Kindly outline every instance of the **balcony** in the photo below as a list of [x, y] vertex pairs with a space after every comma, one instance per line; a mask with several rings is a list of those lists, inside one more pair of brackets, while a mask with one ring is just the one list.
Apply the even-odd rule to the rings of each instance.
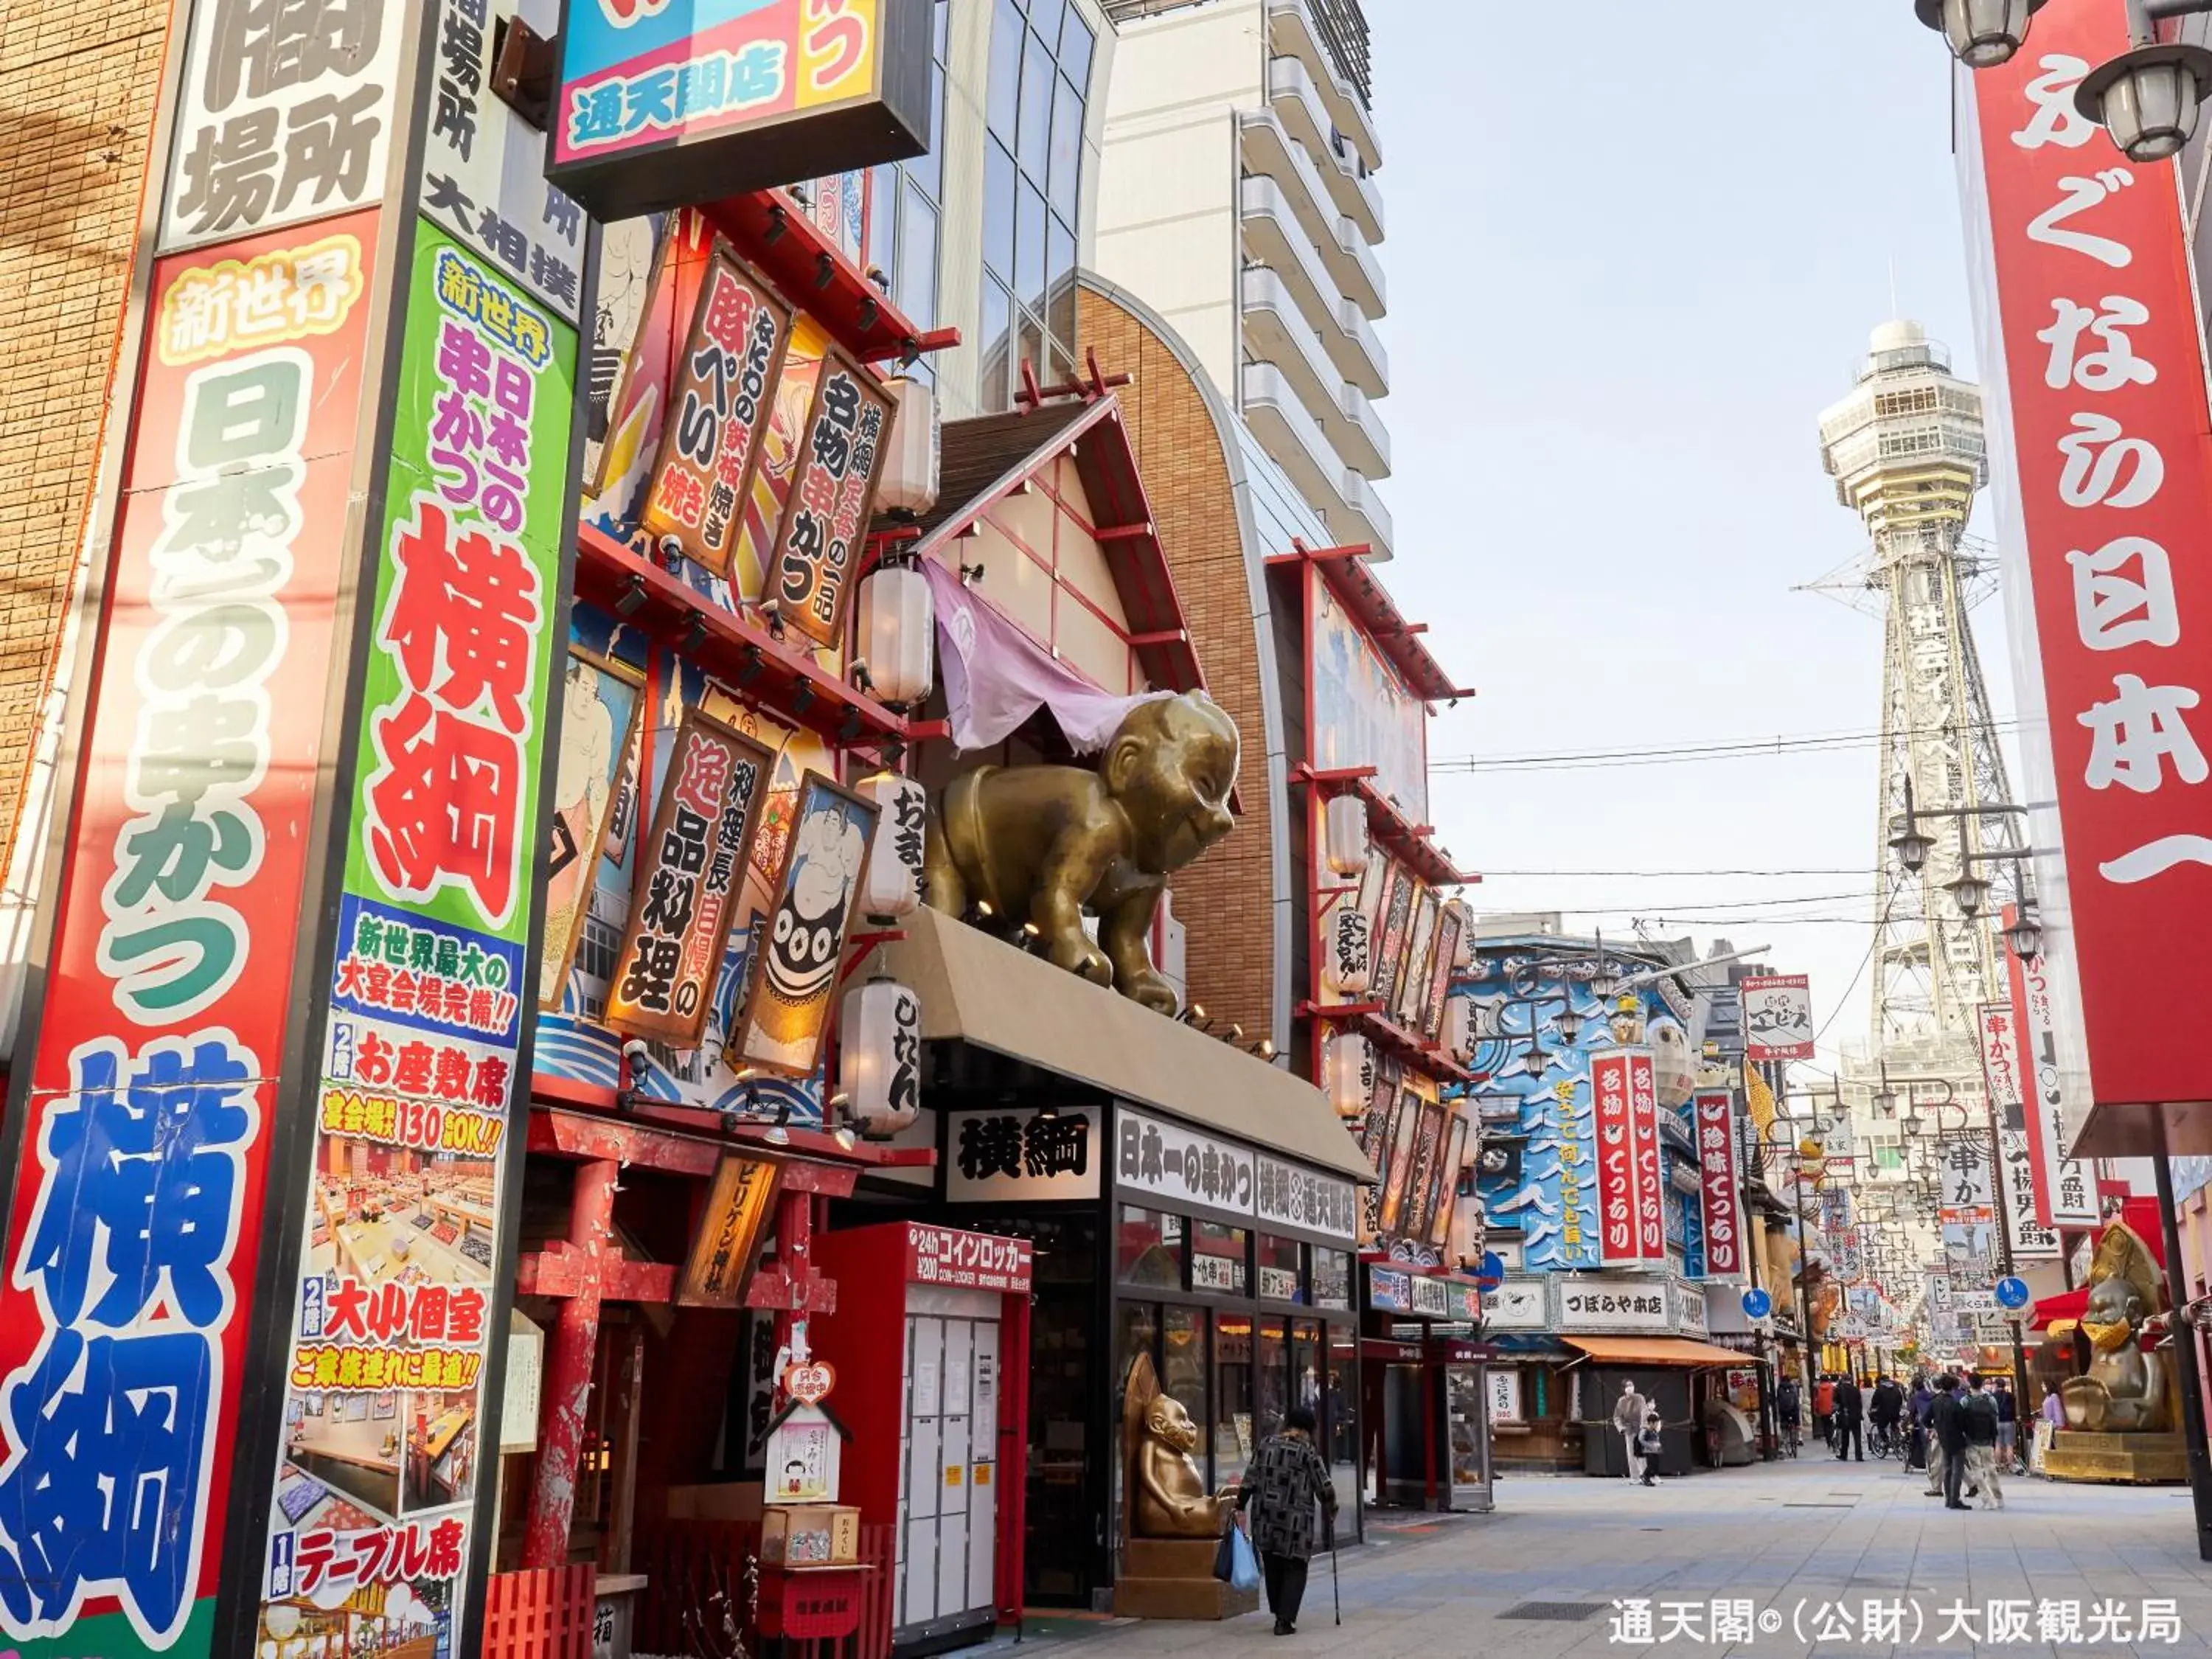
[[1382, 193], [1373, 177], [1361, 172], [1348, 140], [1333, 147], [1321, 173], [1340, 213], [1352, 219], [1370, 244], [1377, 244], [1385, 240], [1386, 229]]
[[1343, 216], [1320, 170], [1304, 146], [1293, 141], [1280, 118], [1271, 109], [1243, 112], [1238, 117], [1243, 164], [1245, 173], [1275, 181], [1316, 250], [1332, 248]]
[[1272, 57], [1267, 64], [1268, 106], [1281, 120], [1289, 134], [1314, 156], [1332, 155], [1334, 128], [1329, 113], [1304, 64], [1293, 57]]
[[1339, 420], [1332, 424], [1331, 434], [1340, 453], [1354, 469], [1370, 479], [1387, 478], [1392, 471], [1388, 429], [1364, 392], [1348, 383], [1340, 387], [1338, 402]]
[[1307, 0], [1267, 0], [1269, 50], [1273, 55], [1294, 58], [1304, 67], [1329, 113], [1330, 124], [1345, 132], [1357, 147], [1370, 171], [1382, 165], [1380, 147], [1372, 120], [1349, 83], [1343, 79], [1314, 21]]
[[1387, 292], [1380, 264], [1356, 225], [1347, 217], [1340, 217], [1335, 228], [1335, 258], [1329, 261], [1333, 273], [1338, 276], [1343, 295], [1357, 301], [1364, 313], [1371, 319], [1387, 313]]
[[1339, 374], [1373, 397], [1387, 392], [1387, 366], [1380, 344], [1358, 304], [1344, 297], [1344, 290], [1295, 212], [1288, 194], [1273, 179], [1249, 176], [1241, 182], [1240, 202], [1244, 257], [1249, 262], [1271, 269], [1280, 279], [1310, 327], [1316, 332]]
[[1310, 413], [1323, 417], [1341, 409], [1344, 396], [1353, 392], [1329, 358], [1319, 337], [1275, 270], [1254, 268], [1242, 273], [1243, 343], [1247, 356], [1279, 369]]
[[1375, 559], [1389, 558], [1395, 533], [1391, 518], [1370, 483], [1357, 471], [1348, 468], [1344, 471], [1338, 491], [1345, 505], [1346, 515], [1340, 518], [1333, 514], [1328, 516], [1328, 529], [1343, 542], [1366, 541], [1372, 546]]
[[1271, 458], [1279, 465], [1293, 486], [1335, 534], [1344, 516], [1343, 479], [1358, 475], [1348, 472], [1332, 443], [1279, 370], [1267, 363], [1247, 362], [1243, 368], [1243, 412], [1247, 423]]
[[[1331, 355], [1348, 380], [1371, 398], [1386, 395], [1389, 389], [1389, 364], [1386, 352], [1369, 320], [1354, 302], [1340, 299], [1339, 302], [1339, 336], [1346, 344], [1340, 351], [1332, 343]], [[1323, 331], [1324, 342], [1331, 339], [1330, 333]]]

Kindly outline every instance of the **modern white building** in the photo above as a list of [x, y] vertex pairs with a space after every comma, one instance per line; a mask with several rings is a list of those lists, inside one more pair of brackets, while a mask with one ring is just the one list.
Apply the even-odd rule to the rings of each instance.
[[1389, 436], [1375, 405], [1388, 390], [1388, 362], [1373, 325], [1386, 311], [1386, 286], [1375, 249], [1384, 234], [1376, 173], [1382, 157], [1370, 106], [1369, 28], [1358, 0], [1106, 0], [1117, 36], [1108, 86], [1095, 199], [1095, 269], [1145, 301], [1176, 330], [1336, 543], [1368, 542], [1377, 557], [1389, 557], [1393, 526], [1375, 486], [1390, 472]]

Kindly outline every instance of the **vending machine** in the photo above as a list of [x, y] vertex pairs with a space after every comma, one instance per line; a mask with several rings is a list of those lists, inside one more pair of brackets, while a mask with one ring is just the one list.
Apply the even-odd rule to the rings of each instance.
[[898, 1448], [898, 1457], [855, 1456], [844, 1465], [843, 1502], [859, 1507], [861, 1527], [896, 1526], [891, 1600], [894, 1648], [942, 1647], [968, 1633], [984, 1640], [999, 1622], [1017, 1620], [1021, 1600], [1031, 1248], [1028, 1242], [919, 1222], [900, 1222], [816, 1236], [815, 1261], [838, 1285], [836, 1315], [810, 1322], [813, 1353], [836, 1367], [840, 1418], [858, 1447]]

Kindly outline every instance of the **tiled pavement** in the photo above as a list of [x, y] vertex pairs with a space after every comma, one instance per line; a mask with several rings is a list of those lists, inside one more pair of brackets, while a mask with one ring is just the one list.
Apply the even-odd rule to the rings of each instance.
[[[1589, 1479], [1508, 1478], [1499, 1483], [1498, 1510], [1487, 1516], [1429, 1517], [1435, 1529], [1396, 1533], [1341, 1557], [1342, 1628], [1332, 1625], [1328, 1561], [1317, 1559], [1297, 1634], [1277, 1640], [1264, 1613], [1224, 1625], [1055, 1624], [1033, 1650], [1083, 1643], [1083, 1659], [1153, 1659], [1153, 1656], [1288, 1659], [1302, 1650], [1346, 1659], [1448, 1659], [1448, 1656], [1745, 1656], [1748, 1659], [1914, 1659], [1934, 1655], [2212, 1655], [2212, 1569], [2197, 1560], [2188, 1492], [2008, 1480], [2006, 1510], [1952, 1514], [1894, 1462], [1840, 1465], [1823, 1455], [1663, 1481], [1655, 1490]], [[2171, 1601], [2180, 1627], [2173, 1641], [2111, 1640], [2112, 1623], [2096, 1624], [2098, 1603], [2116, 1604], [2130, 1639], [2140, 1632], [2145, 1602]], [[1712, 1639], [1712, 1601], [1749, 1603], [1759, 1630], [1750, 1641]], [[1614, 1602], [1649, 1601], [1656, 1641], [1620, 1638]], [[1504, 1616], [1530, 1601], [1584, 1604], [1586, 1617], [1554, 1621]], [[2025, 1619], [2027, 1636], [1990, 1640], [1989, 1603]], [[2061, 1624], [2039, 1635], [2036, 1602], [2063, 1620], [2065, 1602], [2078, 1604], [2080, 1634]], [[1901, 1618], [1902, 1641], [1878, 1628], [1891, 1608]], [[1863, 1638], [1868, 1602], [1876, 1606], [1876, 1640]], [[1845, 1611], [1850, 1630], [1820, 1628]], [[1946, 1610], [1972, 1608], [1971, 1624]]]

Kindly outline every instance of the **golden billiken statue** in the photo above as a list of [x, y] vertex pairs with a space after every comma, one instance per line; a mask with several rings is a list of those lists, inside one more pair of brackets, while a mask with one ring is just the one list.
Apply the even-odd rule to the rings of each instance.
[[[1176, 1012], [1176, 993], [1152, 965], [1146, 942], [1167, 875], [1189, 863], [1234, 826], [1228, 804], [1239, 767], [1239, 734], [1227, 714], [1201, 691], [1141, 703], [1127, 716], [1092, 770], [1069, 766], [981, 767], [951, 781], [930, 824], [926, 858], [927, 901], [933, 909], [957, 916], [983, 902], [999, 915], [1032, 921], [1054, 963], [1162, 1012]], [[1098, 917], [1098, 943], [1092, 945], [1082, 925], [1086, 907]]]

